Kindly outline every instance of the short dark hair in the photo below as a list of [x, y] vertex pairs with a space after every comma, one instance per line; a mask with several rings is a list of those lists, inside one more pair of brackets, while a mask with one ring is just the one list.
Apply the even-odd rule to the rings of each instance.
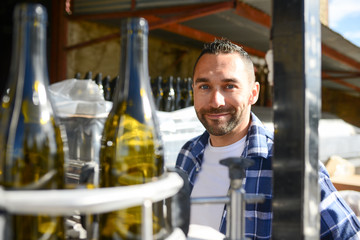
[[201, 57], [205, 54], [217, 54], [238, 53], [245, 61], [248, 65], [249, 67], [253, 68], [253, 63], [248, 53], [240, 46], [233, 43], [229, 40], [225, 38], [220, 38], [222, 39], [215, 39], [213, 42], [205, 43], [203, 48], [201, 52], [194, 65], [193, 71], [193, 75], [194, 74], [196, 66]]

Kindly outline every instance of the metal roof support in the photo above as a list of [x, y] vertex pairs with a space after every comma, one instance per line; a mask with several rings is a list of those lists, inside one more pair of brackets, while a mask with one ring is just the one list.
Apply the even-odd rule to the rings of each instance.
[[238, 2], [236, 6], [236, 14], [245, 18], [252, 20], [252, 21], [269, 28], [271, 25], [271, 17], [265, 13], [252, 7], [247, 4], [242, 2]]
[[358, 87], [343, 80], [345, 78], [343, 77], [339, 78], [337, 77], [333, 77], [328, 74], [324, 72], [322, 74], [322, 78], [326, 80], [327, 79], [328, 79], [337, 83], [341, 85], [345, 86], [354, 90], [360, 92], [360, 87]]
[[318, 211], [320, 195], [318, 185], [318, 123], [320, 115], [321, 95], [321, 37], [319, 15], [319, 0], [273, 0], [272, 42], [274, 55], [274, 115], [275, 135], [273, 169], [273, 210], [272, 239], [296, 239], [319, 240], [320, 218]]
[[[255, 8], [254, 8], [247, 4], [243, 2], [238, 2], [236, 6], [236, 14], [259, 24], [270, 28], [271, 26], [271, 16]], [[347, 65], [355, 68], [360, 69], [360, 62], [358, 62], [348, 57], [334, 49], [323, 43], [321, 44], [322, 52], [323, 54], [335, 60], [343, 63]], [[352, 85], [353, 84], [346, 83], [346, 86], [357, 91], [358, 91], [356, 86]], [[334, 79], [336, 80], [329, 79], [337, 83], [343, 85], [345, 84], [341, 84], [345, 81], [338, 79]]]

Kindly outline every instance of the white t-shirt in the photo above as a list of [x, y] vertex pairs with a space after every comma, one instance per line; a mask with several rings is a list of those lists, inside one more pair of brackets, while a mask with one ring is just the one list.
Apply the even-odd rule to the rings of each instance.
[[[219, 163], [220, 160], [230, 157], [240, 157], [245, 147], [245, 142], [246, 136], [240, 140], [230, 145], [222, 147], [213, 147], [210, 143], [210, 139], [205, 148], [202, 166], [195, 182], [191, 197], [213, 197], [226, 196], [230, 185], [229, 173], [228, 172], [228, 167], [224, 166]], [[217, 230], [219, 229], [222, 215], [224, 208], [224, 204], [191, 204], [191, 213], [190, 224], [206, 225]]]

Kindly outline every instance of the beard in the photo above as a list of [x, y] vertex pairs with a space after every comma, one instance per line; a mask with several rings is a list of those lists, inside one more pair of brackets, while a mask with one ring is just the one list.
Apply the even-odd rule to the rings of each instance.
[[[225, 108], [218, 108], [202, 109], [196, 110], [196, 113], [198, 118], [208, 132], [212, 135], [217, 136], [221, 136], [225, 135], [230, 132], [242, 122], [244, 109], [240, 109], [239, 111], [232, 107], [227, 107]], [[223, 113], [230, 113], [230, 119], [225, 121], [223, 120], [209, 120], [206, 118], [206, 114], [220, 114]]]

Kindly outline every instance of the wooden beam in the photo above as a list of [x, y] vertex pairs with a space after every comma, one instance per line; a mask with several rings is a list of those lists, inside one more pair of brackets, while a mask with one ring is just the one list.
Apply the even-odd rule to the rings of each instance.
[[[182, 13], [174, 17], [164, 19], [153, 15], [145, 15], [141, 17], [146, 18], [149, 24], [149, 29], [152, 30], [160, 28], [170, 32], [174, 33], [193, 39], [203, 42], [210, 42], [217, 38], [221, 38], [221, 36], [217, 36], [188, 27], [176, 23], [179, 22], [184, 21], [208, 15], [218, 12], [234, 8], [235, 4], [231, 1], [218, 4], [212, 4], [202, 8], [194, 8], [186, 13]], [[107, 35], [95, 39], [70, 46], [66, 48], [67, 51], [87, 46], [105, 41], [111, 40], [120, 36], [120, 33], [115, 33]], [[243, 46], [244, 50], [253, 55], [260, 57], [264, 57], [265, 53], [261, 51], [245, 46]]]
[[153, 30], [151, 29], [161, 28], [171, 24], [176, 23], [182, 22], [206, 16], [234, 8], [235, 4], [232, 1], [228, 2], [223, 2], [199, 8], [189, 11], [182, 12], [179, 14], [173, 17], [161, 19], [155, 22], [150, 25], [150, 29]]
[[112, 40], [120, 37], [120, 32], [116, 32], [116, 33], [109, 34], [98, 38], [93, 39], [76, 44], [71, 45], [66, 47], [65, 50], [65, 51], [69, 51], [85, 47], [93, 45], [99, 43]]
[[[267, 14], [259, 10], [252, 7], [247, 4], [242, 2], [238, 2], [236, 8], [236, 12], [238, 15], [248, 19], [261, 25], [265, 26], [269, 28], [271, 27], [271, 17]], [[357, 69], [360, 69], [360, 62], [358, 62], [348, 57], [323, 43], [322, 44], [322, 53], [327, 56], [333, 59], [341, 62], [349, 66], [353, 67]]]
[[339, 78], [334, 77], [324, 72], [322, 72], [322, 78], [326, 78], [341, 85], [345, 86], [358, 92], [360, 92], [360, 87], [354, 85], [343, 80]]
[[241, 2], [237, 2], [236, 9], [236, 14], [243, 17], [248, 19], [259, 24], [269, 28], [271, 27], [271, 17], [267, 14], [257, 9], [252, 7], [245, 3]]
[[[237, 1], [235, 5], [233, 0], [225, 2], [209, 4], [196, 4], [189, 6], [181, 6], [157, 9], [135, 10], [127, 12], [120, 12], [99, 14], [77, 15], [68, 16], [70, 20], [89, 20], [114, 19], [137, 16], [145, 17], [149, 22], [149, 26], [150, 30], [161, 28], [165, 30], [185, 36], [194, 39], [205, 42], [218, 37], [198, 30], [180, 25], [173, 24], [212, 14], [233, 8], [238, 15], [248, 19], [261, 25], [270, 28], [271, 26], [271, 17], [267, 14], [242, 2]], [[352, 59], [322, 43], [322, 53], [327, 56], [333, 59], [360, 70], [360, 63]], [[82, 43], [66, 47], [66, 50], [70, 50], [91, 45], [101, 42], [110, 40], [118, 37], [118, 34], [111, 34]], [[244, 46], [250, 54], [262, 57], [266, 56], [263, 52]], [[173, 13], [177, 13], [177, 15], [173, 17], [163, 19], [154, 17], [155, 15], [164, 14], [170, 14]]]
[[[214, 35], [192, 28], [183, 25], [177, 24], [172, 24], [161, 28], [167, 31], [175, 33], [183, 36], [203, 42], [211, 42], [216, 38], [220, 39], [223, 36], [218, 36]], [[265, 57], [265, 53], [261, 51], [245, 46], [241, 44], [237, 43], [237, 44], [242, 45], [243, 49], [249, 53], [249, 54], [254, 55], [260, 57]], [[149, 22], [156, 22], [158, 18], [159, 17], [153, 16], [147, 18]]]
[[[349, 79], [358, 78], [360, 77], [360, 73], [359, 72], [355, 72], [337, 71], [323, 71], [323, 73], [322, 78], [325, 79], [331, 80], [332, 79]], [[336, 74], [336, 76], [328, 75], [330, 74]], [[327, 73], [327, 76], [324, 75], [324, 73]]]
[[334, 49], [330, 47], [323, 43], [322, 44], [322, 50], [323, 54], [329, 57], [345, 64], [360, 70], [360, 63], [346, 56]]
[[67, 78], [67, 62], [66, 53], [64, 50], [67, 43], [67, 23], [65, 14], [66, 4], [67, 4], [66, 0], [52, 0], [51, 17], [51, 28], [50, 26], [51, 34], [51, 42], [50, 57], [51, 61], [49, 63], [49, 73], [50, 83], [54, 83], [63, 80]]
[[182, 13], [199, 10], [199, 9], [215, 7], [217, 6], [220, 7], [230, 4], [234, 5], [234, 1], [228, 1], [226, 2], [217, 3], [195, 4], [187, 5], [171, 7], [160, 8], [150, 9], [132, 10], [124, 12], [114, 12], [94, 14], [74, 14], [68, 17], [70, 21], [71, 20], [85, 20], [87, 21], [94, 20], [119, 19], [129, 17], [141, 16], [143, 17], [149, 15], [177, 14]]

